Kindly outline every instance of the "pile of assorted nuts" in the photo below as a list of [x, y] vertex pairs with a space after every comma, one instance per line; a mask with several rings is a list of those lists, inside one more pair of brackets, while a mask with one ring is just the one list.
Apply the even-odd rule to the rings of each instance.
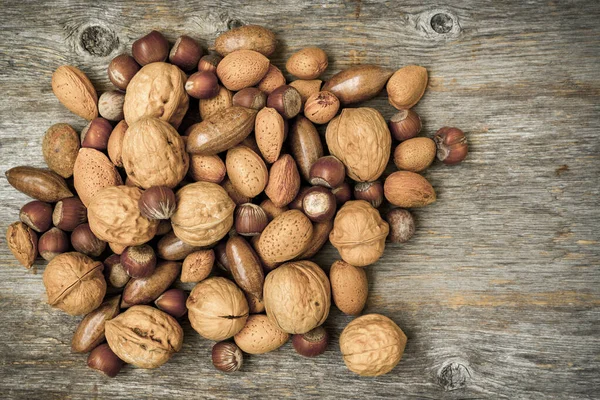
[[[215, 53], [205, 55], [196, 40], [182, 35], [171, 48], [163, 35], [156, 30], [132, 43], [132, 56], [121, 54], [108, 65], [108, 77], [119, 90], [104, 92], [99, 98], [89, 78], [75, 66], [60, 66], [52, 76], [52, 91], [66, 108], [89, 122], [79, 135], [69, 124], [56, 123], [44, 134], [42, 152], [49, 169], [19, 166], [5, 172], [10, 185], [35, 199], [20, 209], [20, 221], [8, 226], [7, 244], [18, 261], [29, 269], [39, 255], [49, 262], [42, 276], [49, 304], [71, 315], [85, 315], [73, 335], [72, 351], [89, 354], [88, 365], [114, 378], [125, 362], [143, 368], [158, 368], [183, 347], [183, 331], [178, 321], [187, 314], [192, 327], [204, 338], [215, 341], [211, 359], [218, 370], [230, 372], [240, 369], [245, 354], [262, 354], [277, 349], [292, 337], [293, 348], [302, 356], [313, 357], [325, 352], [329, 336], [322, 326], [329, 314], [331, 301], [344, 313], [359, 316], [369, 296], [365, 268], [383, 256], [386, 240], [400, 244], [410, 239], [416, 229], [409, 208], [426, 206], [437, 199], [432, 185], [421, 174], [437, 158], [447, 164], [459, 163], [467, 156], [467, 142], [461, 129], [444, 127], [431, 138], [418, 137], [422, 122], [412, 108], [424, 94], [429, 77], [425, 68], [413, 65], [394, 71], [375, 65], [359, 65], [339, 72], [324, 84], [319, 78], [329, 64], [326, 52], [313, 46], [296, 51], [286, 63], [286, 71], [298, 79], [288, 84], [282, 72], [268, 60], [277, 45], [274, 33], [264, 27], [248, 25], [222, 33], [214, 43]], [[391, 319], [377, 313], [356, 317], [340, 335], [340, 349], [348, 369], [362, 376], [377, 376], [391, 371], [402, 357], [407, 337]], [[373, 108], [350, 106], [377, 96], [386, 85], [390, 105], [400, 110], [388, 122]], [[311, 260], [328, 239], [341, 255], [327, 274]], [[399, 170], [380, 182], [396, 142], [392, 160]], [[191, 293], [170, 286], [177, 280], [196, 284]], [[382, 218], [378, 209], [385, 200], [395, 207]], [[314, 124], [327, 124], [324, 144]]]

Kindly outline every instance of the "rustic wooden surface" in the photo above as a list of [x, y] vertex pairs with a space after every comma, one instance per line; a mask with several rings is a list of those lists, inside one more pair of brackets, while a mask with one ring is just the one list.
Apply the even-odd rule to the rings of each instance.
[[[413, 62], [428, 67], [431, 79], [428, 91], [416, 108], [424, 119], [424, 134], [430, 136], [442, 125], [461, 126], [468, 134], [471, 152], [464, 164], [450, 168], [437, 163], [425, 173], [440, 194], [437, 203], [415, 212], [419, 231], [410, 243], [386, 247], [385, 257], [368, 269], [371, 290], [366, 312], [380, 312], [394, 319], [410, 337], [403, 360], [390, 374], [376, 378], [359, 378], [344, 367], [337, 343], [342, 328], [352, 319], [333, 309], [326, 326], [334, 338], [326, 354], [313, 360], [299, 357], [289, 344], [270, 354], [248, 357], [243, 372], [228, 376], [213, 370], [209, 355], [212, 343], [199, 337], [186, 320], [184, 349], [161, 368], [152, 371], [126, 367], [116, 380], [106, 378], [86, 368], [86, 356], [70, 353], [70, 338], [78, 320], [51, 309], [43, 302], [42, 263], [28, 272], [12, 258], [2, 237], [0, 245], [0, 388], [2, 398], [325, 398], [422, 398], [441, 399], [488, 398], [594, 398], [600, 394], [600, 156], [600, 1], [460, 1], [427, 5], [420, 1], [223, 1], [218, 5], [189, 0], [136, 2], [67, 0], [42, 2], [1, 1], [0, 78], [0, 170], [23, 164], [42, 166], [41, 139], [48, 125], [65, 121], [80, 129], [85, 122], [66, 111], [51, 93], [50, 78], [55, 67], [66, 63], [82, 67], [101, 91], [110, 88], [105, 71], [110, 58], [130, 48], [132, 41], [155, 27], [172, 39], [186, 33], [210, 45], [218, 33], [238, 24], [253, 23], [270, 26], [281, 40], [274, 61], [281, 68], [290, 53], [308, 44], [323, 47], [331, 58], [326, 77], [349, 65], [372, 62], [396, 68]], [[13, 190], [2, 176], [0, 183], [1, 232], [18, 217], [18, 210], [28, 197]], [[329, 245], [316, 260], [326, 268], [336, 257], [336, 251]], [[383, 96], [369, 102], [388, 117], [394, 112]]]

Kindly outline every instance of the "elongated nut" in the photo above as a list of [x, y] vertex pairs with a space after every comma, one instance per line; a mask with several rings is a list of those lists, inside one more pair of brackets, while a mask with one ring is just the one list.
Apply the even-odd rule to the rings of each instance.
[[53, 227], [39, 237], [38, 246], [38, 250], [41, 257], [48, 261], [52, 260], [56, 256], [65, 252], [69, 249], [69, 240], [65, 232], [56, 227]]
[[212, 270], [215, 260], [215, 251], [212, 249], [207, 249], [205, 250], [198, 250], [186, 256], [183, 262], [181, 276], [180, 278], [181, 282], [199, 282], [208, 277]]
[[173, 190], [165, 186], [156, 186], [148, 189], [143, 193], [138, 201], [138, 205], [140, 209], [140, 213], [145, 217], [152, 220], [163, 219], [169, 219], [175, 211], [176, 207], [176, 199]]
[[20, 220], [38, 233], [47, 231], [52, 224], [52, 206], [47, 203], [35, 200], [24, 205], [21, 209], [19, 215]]

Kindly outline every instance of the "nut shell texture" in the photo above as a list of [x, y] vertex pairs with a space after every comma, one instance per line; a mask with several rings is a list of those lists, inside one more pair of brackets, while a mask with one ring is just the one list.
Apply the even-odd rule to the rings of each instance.
[[245, 25], [240, 27], [229, 30], [218, 36], [215, 41], [215, 50], [220, 54], [224, 56], [234, 51], [242, 49], [254, 50], [266, 56], [271, 55], [275, 50], [277, 41], [273, 32], [263, 26], [255, 25]]
[[87, 120], [92, 120], [98, 116], [98, 96], [90, 80], [82, 71], [75, 67], [67, 65], [64, 65], [57, 68], [52, 76], [52, 89], [55, 95], [65, 107], [75, 114]]
[[287, 71], [298, 78], [308, 80], [315, 79], [324, 72], [328, 65], [328, 58], [326, 53], [322, 49], [315, 47], [307, 47], [296, 52], [287, 60], [286, 67]]
[[257, 52], [252, 50], [237, 50], [225, 56], [218, 65], [216, 72], [218, 77], [226, 88], [233, 91], [237, 91], [247, 87], [256, 85], [265, 75], [268, 71], [270, 64], [269, 59]]
[[268, 171], [263, 159], [250, 148], [242, 145], [239, 145], [228, 150], [226, 158], [226, 162], [227, 174], [232, 184], [238, 192], [247, 197], [253, 198], [262, 192], [267, 185], [268, 177]]
[[80, 143], [79, 136], [75, 130], [69, 125], [64, 123], [58, 123], [51, 126], [45, 133], [42, 145], [43, 156], [49, 168], [64, 178], [69, 178], [73, 173], [74, 166], [80, 147]]
[[79, 151], [75, 164], [73, 176], [75, 188], [79, 197], [85, 206], [88, 207], [99, 191], [104, 188], [117, 186], [123, 184], [121, 177], [114, 165], [105, 154], [97, 150], [90, 148], [82, 148]]
[[396, 171], [388, 176], [384, 183], [384, 194], [387, 200], [392, 204], [404, 208], [423, 207], [436, 201], [436, 194], [431, 184], [422, 176], [416, 173], [408, 171]]
[[421, 98], [426, 90], [428, 79], [428, 75], [427, 71], [424, 67], [413, 65], [409, 65], [398, 70], [393, 74], [387, 83], [387, 90], [389, 103], [397, 109], [407, 109], [413, 107]]
[[249, 316], [243, 329], [234, 336], [235, 342], [241, 350], [249, 354], [263, 354], [274, 350], [280, 347], [287, 342], [289, 338], [289, 334], [281, 330], [271, 322], [266, 315], [258, 314]]
[[336, 306], [343, 312], [350, 315], [359, 315], [366, 303], [368, 295], [368, 283], [365, 269], [361, 268], [355, 267], [343, 261], [337, 260], [331, 267], [329, 276], [331, 283], [333, 300]]
[[311, 222], [305, 214], [298, 210], [289, 210], [278, 216], [270, 222], [260, 235], [256, 248], [259, 255], [265, 263], [270, 264], [291, 260], [303, 252], [310, 242], [313, 234], [313, 227]]

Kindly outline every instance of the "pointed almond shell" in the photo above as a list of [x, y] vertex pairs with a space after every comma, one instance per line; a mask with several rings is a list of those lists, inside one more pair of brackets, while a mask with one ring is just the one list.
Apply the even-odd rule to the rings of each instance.
[[277, 217], [264, 229], [259, 238], [256, 246], [257, 252], [263, 261], [268, 264], [288, 261], [294, 258], [303, 252], [310, 242], [312, 237], [313, 229], [311, 221], [300, 210], [291, 210], [283, 213]]
[[103, 188], [113, 186], [118, 186], [123, 184], [121, 177], [112, 162], [100, 151], [90, 148], [81, 148], [76, 160], [73, 175], [75, 188], [82, 202], [87, 207], [96, 193]]
[[257, 52], [252, 50], [237, 50], [225, 56], [218, 65], [216, 72], [220, 80], [226, 88], [233, 91], [237, 91], [247, 87], [256, 85], [267, 74], [270, 64], [269, 59]]
[[67, 65], [64, 65], [57, 68], [52, 76], [52, 89], [55, 95], [65, 107], [75, 114], [87, 120], [92, 120], [98, 116], [98, 96], [90, 80], [82, 71], [75, 67]]
[[268, 170], [262, 158], [248, 147], [239, 145], [228, 150], [226, 158], [226, 162], [227, 174], [235, 189], [244, 196], [252, 198], [255, 197], [263, 191], [268, 181]]
[[258, 112], [255, 122], [255, 134], [256, 142], [261, 153], [266, 162], [271, 164], [275, 162], [279, 157], [287, 131], [287, 127], [286, 122], [282, 116], [273, 108], [265, 107]]

